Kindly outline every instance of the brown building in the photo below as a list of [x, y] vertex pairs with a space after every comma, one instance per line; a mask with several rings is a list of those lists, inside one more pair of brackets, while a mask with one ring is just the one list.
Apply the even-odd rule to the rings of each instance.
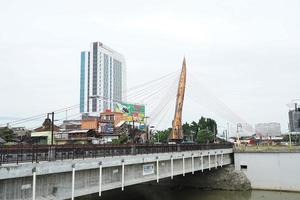
[[119, 112], [113, 112], [108, 111], [100, 113], [100, 117], [88, 116], [83, 117], [81, 123], [81, 129], [86, 130], [90, 129], [97, 130], [100, 132], [113, 132], [113, 128], [117, 126], [119, 123], [123, 121], [123, 114]]
[[108, 134], [113, 134], [114, 132], [115, 127], [121, 122], [123, 118], [123, 114], [119, 112], [107, 112], [109, 111], [101, 113], [100, 114], [100, 127], [99, 132], [101, 132], [101, 134], [105, 134], [110, 133]]
[[125, 119], [124, 121], [123, 113], [119, 112], [112, 112], [108, 110], [106, 112], [102, 112], [99, 117], [87, 116], [83, 116], [81, 123], [81, 129], [84, 130], [93, 130], [95, 131], [95, 135], [98, 139], [99, 137], [103, 143], [109, 143], [113, 141], [111, 140], [118, 139], [120, 134], [124, 132], [128, 133], [127, 132], [123, 130], [126, 123]]
[[98, 130], [99, 128], [100, 117], [86, 116], [88, 117], [83, 117], [81, 123], [81, 129], [86, 130], [92, 129], [94, 130]]

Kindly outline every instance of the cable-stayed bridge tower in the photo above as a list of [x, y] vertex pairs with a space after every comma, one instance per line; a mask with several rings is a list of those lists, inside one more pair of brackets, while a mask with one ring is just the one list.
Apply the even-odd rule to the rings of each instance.
[[184, 99], [186, 82], [186, 62], [184, 57], [183, 61], [182, 68], [178, 85], [177, 97], [176, 102], [175, 109], [175, 113], [174, 118], [172, 122], [172, 131], [169, 139], [171, 140], [169, 141], [180, 141], [183, 139], [182, 120], [182, 112]]

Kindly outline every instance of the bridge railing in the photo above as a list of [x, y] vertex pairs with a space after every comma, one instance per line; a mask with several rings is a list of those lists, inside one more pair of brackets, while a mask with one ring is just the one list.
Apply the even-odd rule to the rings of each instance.
[[127, 144], [122, 145], [104, 144], [99, 145], [89, 144], [84, 144], [52, 145], [27, 145], [19, 144], [21, 145], [4, 146], [0, 146], [0, 165], [8, 163], [16, 163], [31, 162], [50, 161], [70, 159], [82, 159], [89, 158], [106, 157], [128, 155], [146, 154], [163, 153], [178, 152], [182, 151], [203, 150], [215, 149], [228, 148], [232, 148], [232, 144], [163, 144], [141, 144], [137, 145]]

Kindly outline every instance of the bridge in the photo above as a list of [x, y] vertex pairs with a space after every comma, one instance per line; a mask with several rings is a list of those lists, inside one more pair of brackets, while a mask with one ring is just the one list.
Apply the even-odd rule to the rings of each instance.
[[[24, 145], [0, 146], [0, 199], [6, 200], [29, 199], [37, 200], [48, 199], [73, 199], [80, 196], [96, 193], [100, 196], [103, 191], [119, 188], [123, 191], [126, 186], [153, 181], [159, 182], [160, 180], [190, 173], [218, 168], [232, 163], [232, 158], [233, 150], [231, 145], [226, 143], [222, 144], [182, 144], [183, 139], [182, 114], [186, 83], [186, 64], [184, 58], [181, 72], [178, 81], [175, 75], [175, 82], [172, 81], [164, 95], [160, 96], [158, 92], [154, 91], [149, 94], [149, 88], [157, 88], [154, 90], [162, 91], [163, 79], [158, 79], [157, 83], [160, 87], [154, 87], [152, 81], [150, 86], [140, 88], [130, 97], [136, 99], [140, 96], [146, 102], [147, 97], [158, 98], [148, 102], [157, 102], [159, 107], [151, 106], [154, 112], [150, 114], [152, 118], [151, 124], [159, 124], [167, 113], [173, 114], [167, 109], [171, 102], [170, 98], [176, 96], [175, 109], [174, 117], [172, 121], [172, 129], [169, 136], [170, 144], [155, 144], [157, 145], [143, 144], [139, 145], [135, 144], [118, 145], [94, 144], [74, 145], [76, 144], [53, 145], [54, 122], [54, 111], [52, 114], [52, 121], [47, 117], [48, 121], [52, 122], [51, 131], [51, 145]], [[14, 122], [16, 124], [34, 120], [42, 116], [39, 115]], [[162, 114], [161, 119], [157, 116]], [[55, 112], [59, 113], [65, 109]], [[164, 78], [170, 78], [169, 75]]]
[[152, 181], [158, 182], [162, 179], [168, 178], [173, 179], [174, 176], [181, 175], [185, 176], [186, 173], [193, 173], [199, 171], [209, 170], [227, 165], [232, 163], [232, 147], [228, 144], [207, 144], [203, 145], [179, 144], [167, 145], [82, 145], [30, 146], [0, 147], [1, 158], [0, 175], [0, 199], [6, 200], [31, 199], [35, 200], [50, 199], [67, 199], [94, 193], [99, 193], [99, 197], [103, 191], [119, 188], [122, 190], [127, 186]]

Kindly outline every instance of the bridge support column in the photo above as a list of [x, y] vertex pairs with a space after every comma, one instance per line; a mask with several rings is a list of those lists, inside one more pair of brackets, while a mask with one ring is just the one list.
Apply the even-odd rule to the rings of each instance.
[[215, 152], [215, 168], [216, 170], [218, 166], [217, 157], [217, 152]]
[[201, 152], [201, 169], [202, 173], [204, 171], [203, 160], [203, 156]]
[[125, 167], [124, 160], [122, 160], [122, 179], [121, 186], [121, 190], [124, 191], [124, 180], [125, 182], [124, 178], [125, 172]]
[[99, 162], [99, 198], [101, 196], [102, 190], [102, 162]]
[[182, 158], [182, 166], [183, 172], [183, 176], [185, 176], [185, 158], [183, 153]]
[[210, 152], [208, 152], [208, 160], [209, 170], [211, 170], [211, 163], [210, 160], [211, 162], [210, 156]]
[[171, 179], [173, 179], [174, 172], [173, 169], [174, 171], [173, 164], [173, 155], [171, 155]]
[[156, 169], [157, 179], [157, 183], [159, 183], [159, 159], [160, 158], [156, 157]]
[[192, 174], [194, 174], [194, 154], [191, 155], [191, 161], [192, 159], [191, 163], [192, 161]]
[[72, 187], [71, 200], [74, 200], [75, 194], [74, 196], [75, 192], [75, 164], [73, 164], [72, 167]]
[[35, 200], [36, 200], [36, 168], [35, 166], [32, 170], [33, 176], [32, 191], [32, 199]]
[[221, 167], [223, 167], [223, 151], [221, 151]]

